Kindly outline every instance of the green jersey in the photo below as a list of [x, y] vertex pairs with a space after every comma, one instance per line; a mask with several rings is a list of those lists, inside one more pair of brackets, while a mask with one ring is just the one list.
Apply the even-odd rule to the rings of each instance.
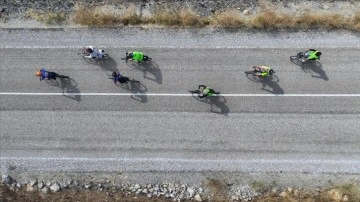
[[142, 61], [144, 56], [142, 52], [133, 52], [132, 55], [133, 53], [133, 58], [132, 59], [136, 61], [141, 62]]

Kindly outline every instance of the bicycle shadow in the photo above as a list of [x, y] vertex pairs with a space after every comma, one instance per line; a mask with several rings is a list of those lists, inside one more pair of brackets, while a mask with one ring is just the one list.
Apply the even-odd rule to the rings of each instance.
[[[81, 97], [79, 89], [77, 87], [77, 82], [71, 78], [57, 78], [56, 80], [50, 79], [52, 80], [45, 80], [47, 84], [61, 88], [63, 92], [62, 92], [64, 96], [75, 100], [79, 102], [81, 101]], [[76, 95], [70, 95], [74, 93], [76, 93]], [[59, 79], [59, 81], [57, 80]]]
[[109, 57], [99, 59], [99, 58], [92, 59], [92, 58], [83, 57], [84, 61], [85, 61], [90, 64], [99, 66], [102, 69], [106, 71], [116, 71], [117, 69], [117, 63], [114, 59], [109, 56]]
[[[304, 72], [308, 72], [310, 73], [312, 77], [323, 79], [323, 80], [328, 81], [329, 79], [327, 76], [325, 71], [323, 70], [322, 65], [319, 61], [310, 61], [302, 62], [298, 59], [291, 59], [291, 62], [301, 67], [301, 68]], [[318, 74], [319, 75], [313, 75], [312, 72], [314, 72]]]
[[[60, 78], [60, 86], [58, 87], [62, 88], [64, 96], [75, 100], [78, 102], [82, 101], [81, 100], [80, 90], [77, 87], [77, 82], [74, 80], [70, 78]], [[75, 92], [75, 96], [74, 94]], [[72, 94], [74, 95], [71, 95]]]
[[211, 110], [209, 110], [213, 113], [221, 114], [227, 116], [230, 111], [228, 107], [226, 105], [226, 100], [224, 96], [211, 96], [213, 97], [208, 97], [209, 103], [211, 107]]
[[113, 58], [109, 57], [105, 58], [99, 59], [98, 64], [103, 70], [112, 72], [114, 71], [118, 71], [117, 67], [117, 63]]
[[147, 103], [148, 101], [146, 93], [147, 89], [147, 87], [143, 84], [139, 82], [129, 82], [127, 83], [117, 83], [116, 85], [126, 90], [127, 90], [134, 94], [132, 96], [131, 94], [131, 99], [138, 101], [142, 103]]
[[[273, 75], [269, 77], [265, 77], [259, 81], [262, 83], [262, 87], [261, 89], [270, 93], [275, 94], [284, 94], [284, 90], [282, 89], [278, 83], [279, 82], [279, 78], [275, 75]], [[266, 89], [267, 86], [273, 90]]]
[[[325, 71], [323, 70], [322, 65], [320, 62], [316, 61], [309, 61], [305, 63], [301, 66], [301, 67], [304, 72], [308, 71], [311, 75], [312, 77], [322, 79], [326, 81], [330, 80], [329, 79], [327, 76]], [[312, 72], [316, 73], [318, 75], [313, 75]]]
[[[158, 84], [162, 84], [162, 73], [160, 69], [158, 64], [152, 61], [144, 61], [140, 63], [139, 63], [132, 61], [128, 61], [127, 64], [131, 68], [139, 70], [143, 72], [143, 78], [157, 82]], [[153, 76], [148, 76], [149, 74]]]

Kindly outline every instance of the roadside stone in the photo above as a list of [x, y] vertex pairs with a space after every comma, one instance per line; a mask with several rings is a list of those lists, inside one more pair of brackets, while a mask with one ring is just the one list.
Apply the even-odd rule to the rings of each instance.
[[140, 189], [142, 187], [138, 184], [135, 184], [134, 187], [134, 189]]
[[16, 183], [16, 186], [19, 190], [21, 188], [21, 184], [20, 183]]
[[294, 189], [294, 193], [293, 191], [294, 196], [298, 196], [299, 194], [299, 189]]
[[58, 183], [54, 183], [50, 188], [50, 190], [54, 192], [58, 192], [60, 189], [60, 185], [59, 187]]
[[52, 183], [51, 181], [47, 181], [46, 184], [47, 187], [49, 187], [53, 184]]
[[202, 200], [200, 195], [198, 194], [196, 194], [194, 198], [196, 200], [194, 201], [198, 201], [201, 202]]
[[347, 195], [343, 195], [342, 200], [342, 201], [347, 202], [345, 201], [349, 201], [349, 196]]
[[290, 193], [294, 192], [293, 191], [293, 189], [289, 187], [288, 189], [287, 187], [287, 191]]
[[234, 195], [231, 196], [231, 201], [238, 201], [239, 199], [239, 197]]
[[30, 183], [26, 185], [26, 191], [30, 192], [34, 191], [34, 186], [30, 186], [32, 185]]
[[153, 197], [152, 196], [152, 193], [148, 193], [147, 196], [149, 198]]
[[147, 194], [148, 192], [148, 190], [147, 189], [143, 189], [142, 192], [142, 193]]
[[184, 193], [180, 193], [182, 194], [179, 194], [178, 199], [182, 200], [183, 198], [184, 200]]
[[342, 196], [343, 197], [341, 192], [339, 190], [335, 189], [332, 189], [328, 191], [328, 193], [332, 200], [337, 201], [338, 201], [342, 200]]
[[68, 182], [62, 182], [64, 183], [60, 183], [60, 185], [61, 189], [65, 189], [69, 188], [70, 183]]
[[38, 188], [41, 189], [43, 189], [44, 185], [44, 184], [41, 180], [38, 184]]
[[90, 189], [91, 188], [91, 184], [85, 184], [84, 187], [86, 189]]
[[195, 192], [195, 190], [193, 188], [189, 187], [187, 189], [188, 194], [189, 192], [189, 197], [192, 198]]
[[49, 192], [49, 188], [47, 187], [45, 187], [41, 189], [41, 193], [46, 194]]
[[284, 191], [280, 193], [279, 196], [284, 197], [284, 198], [288, 196], [288, 193]]
[[275, 187], [273, 188], [272, 188], [271, 192], [273, 193], [277, 193], [278, 191], [279, 190]]
[[37, 183], [38, 182], [36, 178], [35, 180], [30, 180], [28, 184], [29, 186], [34, 187]]
[[13, 181], [13, 179], [8, 175], [2, 175], [2, 183], [5, 184], [11, 184]]

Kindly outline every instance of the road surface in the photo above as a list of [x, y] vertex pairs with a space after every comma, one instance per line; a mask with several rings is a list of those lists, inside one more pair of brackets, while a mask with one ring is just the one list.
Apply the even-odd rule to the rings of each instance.
[[[340, 33], [329, 33], [325, 39], [324, 34], [308, 33], [218, 33], [213, 31], [157, 30], [91, 30], [91, 34], [85, 30], [22, 30], [2, 29], [1, 34], [4, 43], [0, 45], [0, 162], [2, 170], [66, 172], [121, 171], [202, 171], [334, 173], [360, 173], [360, 100], [359, 39], [347, 32], [348, 40], [339, 37]], [[291, 62], [288, 57], [311, 46], [324, 52], [319, 63], [301, 67]], [[111, 57], [101, 63], [90, 62], [77, 55], [81, 47], [90, 44], [105, 47]], [[250, 80], [243, 72], [255, 65], [270, 65], [276, 72], [273, 78], [258, 82]], [[221, 96], [199, 101], [187, 91], [197, 89], [198, 84], [205, 84], [221, 92]], [[127, 50], [140, 50], [152, 57], [153, 62], [138, 64], [121, 60]], [[34, 74], [41, 66], [72, 78], [53, 81], [40, 81]], [[139, 84], [116, 85], [107, 77], [116, 69], [124, 75], [142, 82]]]

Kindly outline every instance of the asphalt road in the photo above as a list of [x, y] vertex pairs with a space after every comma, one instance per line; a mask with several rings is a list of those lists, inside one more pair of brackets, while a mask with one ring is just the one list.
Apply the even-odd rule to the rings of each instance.
[[[308, 42], [301, 43], [299, 37], [307, 38], [302, 34], [277, 35], [240, 33], [203, 34], [186, 32], [176, 39], [170, 34], [148, 32], [157, 39], [143, 40], [130, 47], [127, 40], [115, 38], [116, 30], [109, 30], [115, 35], [107, 38], [95, 37], [96, 45], [102, 39], [111, 58], [101, 63], [95, 64], [85, 60], [76, 54], [87, 39], [86, 32], [77, 30], [66, 31], [70, 36], [77, 35], [83, 38], [62, 36], [59, 30], [42, 31], [36, 30], [1, 30], [2, 36], [6, 42], [0, 46], [0, 162], [3, 170], [15, 169], [21, 171], [217, 171], [342, 173], [360, 173], [360, 126], [359, 59], [360, 48], [355, 45], [360, 40], [353, 36], [352, 43], [334, 39], [316, 35], [313, 42], [323, 55], [319, 63], [302, 67], [292, 63], [288, 57], [304, 49]], [[243, 72], [255, 65], [269, 65], [277, 72], [273, 78], [258, 82], [250, 80]], [[201, 101], [190, 95], [187, 91], [196, 89], [198, 84], [208, 85], [221, 92], [221, 96]], [[154, 58], [152, 62], [142, 64], [126, 63], [122, 59], [126, 50], [140, 50]], [[34, 72], [41, 67], [72, 77], [55, 81], [39, 81]], [[107, 76], [117, 69], [124, 75], [141, 81], [141, 84], [115, 85]], [[145, 31], [129, 31], [132, 37], [143, 37]], [[212, 40], [201, 47], [201, 41], [210, 36]], [[262, 41], [251, 47], [247, 44], [258, 39]], [[247, 40], [228, 42], [241, 37]], [[332, 40], [336, 42], [328, 44]]]

